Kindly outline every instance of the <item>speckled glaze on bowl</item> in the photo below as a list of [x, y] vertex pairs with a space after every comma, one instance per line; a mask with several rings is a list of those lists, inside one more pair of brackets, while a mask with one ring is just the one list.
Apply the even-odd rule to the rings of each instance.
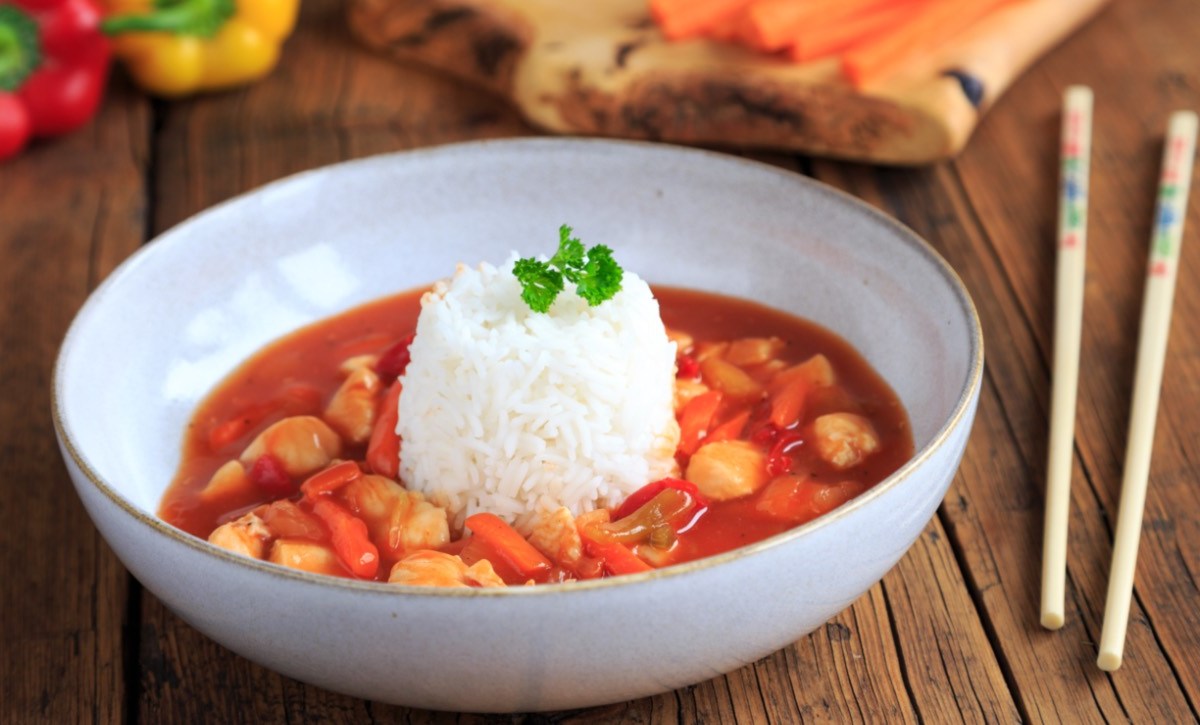
[[[372, 158], [300, 174], [220, 205], [176, 227], [129, 259], [87, 300], [64, 341], [55, 372], [52, 407], [60, 444], [75, 487], [98, 528], [130, 571], [171, 609], [213, 639], [256, 662], [303, 681], [364, 698], [425, 708], [471, 711], [523, 711], [571, 708], [627, 700], [695, 683], [754, 661], [812, 631], [876, 583], [914, 541], [942, 498], [958, 465], [974, 418], [983, 366], [981, 333], [974, 307], [956, 275], [927, 245], [899, 224], [842, 194], [795, 174], [714, 153], [647, 144], [556, 139], [482, 142]], [[162, 523], [154, 513], [178, 462], [182, 432], [194, 407], [216, 382], [266, 341], [339, 310], [448, 275], [458, 261], [502, 260], [510, 250], [549, 250], [559, 223], [571, 223], [585, 240], [612, 245], [623, 264], [653, 282], [699, 288], [755, 299], [815, 320], [849, 340], [893, 386], [910, 413], [917, 455], [889, 479], [831, 515], [766, 541], [699, 562], [618, 579], [501, 590], [430, 590], [324, 578], [234, 556]]]

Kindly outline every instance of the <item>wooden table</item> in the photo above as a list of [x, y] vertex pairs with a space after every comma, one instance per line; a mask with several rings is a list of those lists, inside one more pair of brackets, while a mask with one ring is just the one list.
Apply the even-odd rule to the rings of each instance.
[[[553, 720], [646, 722], [848, 720], [929, 721], [1188, 721], [1200, 714], [1200, 358], [1200, 202], [1191, 206], [1166, 372], [1125, 665], [1111, 676], [1094, 667], [1121, 472], [1153, 193], [1167, 113], [1178, 108], [1200, 108], [1200, 18], [1193, 0], [1119, 1], [1026, 74], [987, 116], [965, 153], [955, 161], [920, 170], [892, 170], [812, 159], [754, 154], [854, 193], [904, 221], [931, 242], [961, 274], [979, 306], [988, 347], [987, 371], [972, 441], [946, 501], [912, 550], [885, 579], [827, 625], [780, 652], [725, 676], [646, 700], [551, 716]], [[54, 442], [47, 398], [52, 364], [65, 329], [91, 289], [144, 241], [198, 211], [286, 174], [354, 157], [455, 141], [534, 133], [501, 103], [416, 69], [399, 67], [353, 46], [333, 0], [306, 0], [300, 31], [288, 43], [282, 67], [268, 80], [248, 90], [174, 103], [150, 102], [117, 76], [98, 121], [74, 136], [36, 147], [0, 170], [0, 486], [0, 721], [220, 721], [459, 719], [355, 700], [281, 677], [228, 652], [181, 622], [127, 574], [90, 524], [68, 480]], [[1086, 313], [1071, 515], [1066, 627], [1051, 634], [1037, 624], [1052, 321], [1058, 120], [1061, 94], [1068, 83], [1089, 83], [1097, 95]]]

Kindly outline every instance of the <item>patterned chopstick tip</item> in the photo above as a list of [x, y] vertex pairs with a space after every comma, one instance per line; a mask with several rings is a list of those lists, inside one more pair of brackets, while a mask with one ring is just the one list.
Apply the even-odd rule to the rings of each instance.
[[1088, 157], [1090, 150], [1090, 136], [1092, 101], [1091, 91], [1083, 87], [1073, 87], [1068, 90], [1066, 115], [1063, 121], [1062, 145], [1060, 150], [1061, 158], [1061, 196], [1060, 243], [1064, 249], [1074, 249], [1080, 246], [1084, 234], [1087, 211]]
[[1155, 215], [1154, 239], [1151, 250], [1149, 271], [1151, 275], [1163, 277], [1172, 274], [1178, 253], [1185, 208], [1190, 172], [1190, 158], [1194, 151], [1194, 139], [1190, 140], [1183, 134], [1170, 134], [1166, 142]]

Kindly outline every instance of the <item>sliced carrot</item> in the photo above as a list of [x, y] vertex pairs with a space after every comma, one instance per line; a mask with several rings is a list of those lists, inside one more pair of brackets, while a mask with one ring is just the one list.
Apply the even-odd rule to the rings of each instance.
[[320, 499], [313, 506], [313, 513], [324, 522], [330, 531], [333, 547], [343, 565], [356, 577], [367, 579], [373, 578], [378, 570], [380, 559], [378, 550], [369, 538], [366, 524], [343, 507], [329, 499]]
[[611, 576], [617, 576], [653, 570], [651, 566], [635, 555], [629, 548], [619, 543], [602, 543], [583, 536], [584, 551], [587, 555], [601, 560], [606, 573]]
[[870, 13], [880, 8], [893, 4], [899, 0], [806, 0], [802, 2], [795, 0], [758, 0], [745, 9], [740, 36], [749, 44], [764, 51], [775, 51], [788, 46], [801, 32], [821, 32], [850, 18]]
[[746, 409], [741, 413], [732, 417], [711, 430], [704, 440], [705, 443], [710, 443], [739, 438], [749, 420], [751, 413], [751, 409]]
[[869, 42], [883, 35], [919, 11], [925, 0], [900, 0], [894, 4], [832, 22], [823, 23], [818, 27], [802, 27], [788, 45], [787, 52], [790, 59], [797, 62], [806, 62], [837, 53], [858, 44]]
[[679, 419], [680, 431], [680, 439], [678, 450], [685, 455], [690, 455], [695, 452], [704, 438], [723, 397], [721, 391], [710, 391], [694, 398], [687, 403], [681, 411]]
[[955, 0], [940, 0], [924, 7], [910, 19], [882, 36], [851, 48], [842, 58], [842, 71], [857, 89], [869, 85], [888, 75], [915, 55], [928, 52], [930, 48], [965, 30], [999, 7], [1014, 0], [978, 0], [974, 2], [959, 2]]
[[490, 547], [524, 578], [535, 578], [548, 572], [552, 567], [552, 563], [504, 520], [494, 514], [488, 513], [478, 513], [466, 518], [464, 524], [473, 534]]
[[394, 479], [398, 478], [400, 440], [395, 431], [398, 419], [398, 400], [402, 387], [398, 380], [386, 392], [367, 448], [365, 460], [374, 473]]
[[680, 40], [701, 35], [711, 29], [729, 21], [751, 1], [749, 0], [651, 0], [650, 9], [664, 36], [670, 40]]
[[314, 501], [339, 489], [362, 476], [362, 470], [355, 461], [342, 461], [326, 468], [310, 476], [300, 487], [305, 498]]
[[772, 395], [769, 422], [781, 428], [787, 428], [798, 422], [803, 414], [806, 400], [811, 386], [808, 380], [803, 376], [797, 376]]

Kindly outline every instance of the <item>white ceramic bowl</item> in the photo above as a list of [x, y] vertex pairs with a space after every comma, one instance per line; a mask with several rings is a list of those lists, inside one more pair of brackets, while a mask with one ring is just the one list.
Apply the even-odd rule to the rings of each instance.
[[[53, 418], [71, 478], [97, 527], [134, 576], [187, 622], [233, 651], [291, 677], [363, 698], [443, 710], [522, 711], [570, 708], [631, 699], [695, 683], [754, 661], [816, 628], [876, 583], [914, 541], [942, 499], [961, 458], [975, 412], [983, 366], [981, 332], [972, 302], [955, 274], [931, 248], [901, 225], [851, 198], [798, 175], [724, 155], [655, 145], [589, 140], [523, 140], [475, 143], [372, 158], [297, 175], [213, 208], [166, 233], [124, 263], [88, 300], [66, 336], [54, 374]], [[447, 276], [456, 262], [501, 261], [510, 250], [547, 250], [560, 223], [570, 223], [589, 242], [613, 245], [621, 263], [651, 281], [749, 297], [820, 322], [848, 339], [891, 384], [909, 411], [917, 453], [896, 474], [833, 514], [760, 543], [698, 562], [620, 579], [500, 590], [432, 590], [323, 578], [235, 556], [166, 525], [154, 514], [177, 465], [184, 426], [202, 396], [251, 352], [289, 330], [371, 299]]]

